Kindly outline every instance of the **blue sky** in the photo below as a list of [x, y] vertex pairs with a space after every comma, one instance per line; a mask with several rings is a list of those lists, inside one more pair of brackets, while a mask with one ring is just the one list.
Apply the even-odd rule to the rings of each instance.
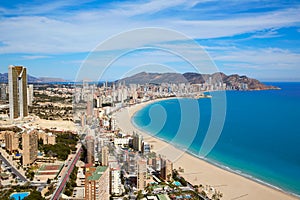
[[[215, 0], [179, 0], [165, 1], [161, 0], [135, 1], [67, 0], [40, 1], [36, 0], [26, 1], [17, 0], [13, 1], [0, 1], [0, 73], [7, 72], [8, 65], [23, 65], [28, 68], [29, 74], [39, 77], [59, 77], [71, 80], [75, 79], [80, 68], [93, 62], [95, 67], [102, 67], [103, 61], [112, 60], [116, 52], [122, 52], [126, 50], [131, 52], [114, 62], [101, 78], [111, 80], [117, 79], [133, 71], [168, 71], [185, 72], [193, 70], [186, 61], [179, 56], [163, 50], [184, 49], [185, 53], [189, 53], [189, 60], [201, 60], [203, 55], [190, 45], [190, 40], [194, 40], [205, 50], [216, 65], [218, 70], [230, 74], [236, 73], [243, 74], [265, 81], [300, 81], [300, 1], [254, 0], [246, 0], [242, 1], [232, 0], [221, 1]], [[137, 42], [139, 35], [133, 34], [131, 38], [118, 42], [111, 48], [102, 48], [105, 41], [112, 40], [125, 32], [148, 27], [154, 27], [174, 31], [186, 36], [187, 40], [179, 42], [177, 38], [160, 35], [143, 34], [144, 42]], [[151, 46], [157, 47], [151, 49], [137, 50], [133, 49]], [[92, 57], [94, 51], [99, 52]]]

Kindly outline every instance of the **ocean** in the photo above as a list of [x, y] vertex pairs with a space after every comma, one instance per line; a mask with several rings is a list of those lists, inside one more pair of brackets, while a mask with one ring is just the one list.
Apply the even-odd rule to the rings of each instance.
[[[218, 166], [271, 186], [275, 187], [296, 195], [300, 196], [300, 83], [266, 83], [277, 86], [282, 90], [248, 91], [226, 91], [226, 113], [223, 125], [219, 119], [218, 125], [213, 124], [215, 118], [222, 118], [221, 114], [219, 115], [212, 115], [212, 107], [217, 108], [213, 102], [213, 98], [218, 98], [219, 92], [210, 92], [212, 99], [168, 99], [150, 104], [135, 114], [132, 119], [133, 123], [139, 128], [149, 133], [154, 136], [185, 149], [190, 153]], [[215, 144], [212, 149], [208, 154], [202, 154], [201, 149], [208, 131], [212, 127], [220, 125], [220, 122], [223, 127], [220, 131], [220, 135], [216, 133], [211, 144]]]

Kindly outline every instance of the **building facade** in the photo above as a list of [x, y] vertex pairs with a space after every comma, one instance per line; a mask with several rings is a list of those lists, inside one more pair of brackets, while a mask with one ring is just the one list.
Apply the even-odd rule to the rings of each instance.
[[99, 166], [97, 167], [92, 167], [86, 168], [85, 181], [85, 200], [105, 200], [109, 199], [109, 168], [105, 166]]
[[23, 166], [29, 165], [33, 163], [37, 158], [38, 152], [38, 135], [36, 131], [29, 131], [31, 132], [26, 132], [22, 134], [22, 162]]
[[27, 75], [26, 68], [22, 66], [11, 66], [13, 65], [9, 66], [8, 75], [9, 95], [9, 103], [10, 119], [14, 119], [20, 117], [22, 118], [28, 115], [27, 91]]
[[171, 177], [172, 179], [173, 168], [173, 164], [170, 160], [162, 158], [161, 161], [161, 169], [160, 174], [162, 179], [165, 180], [170, 181]]
[[32, 106], [34, 93], [33, 86], [32, 84], [29, 84], [27, 90], [27, 101], [29, 106]]
[[7, 98], [7, 85], [5, 83], [1, 83], [0, 86], [0, 100], [6, 100]]
[[86, 137], [87, 153], [87, 163], [92, 164], [94, 164], [95, 158], [94, 156], [95, 152], [94, 150], [95, 146], [94, 138], [92, 136], [88, 136]]
[[121, 169], [118, 163], [117, 162], [113, 162], [109, 164], [110, 166], [110, 193], [114, 195], [121, 195], [123, 193], [123, 189], [121, 181]]
[[137, 164], [137, 189], [140, 190], [144, 190], [145, 186], [146, 188], [147, 171], [147, 160], [142, 159], [138, 159]]
[[136, 133], [134, 133], [132, 137], [133, 137], [133, 149], [137, 151], [140, 151], [141, 153], [142, 149], [143, 137], [140, 135]]
[[103, 146], [101, 150], [101, 160], [102, 166], [108, 166], [108, 160], [109, 152], [109, 148], [107, 146]]
[[16, 133], [12, 131], [6, 131], [5, 134], [5, 148], [11, 153], [18, 150], [19, 144], [19, 135]]

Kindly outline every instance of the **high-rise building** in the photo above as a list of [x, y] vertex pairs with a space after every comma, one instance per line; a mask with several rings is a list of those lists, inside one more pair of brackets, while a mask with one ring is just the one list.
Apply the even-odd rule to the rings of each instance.
[[0, 86], [0, 99], [2, 100], [6, 100], [7, 96], [7, 85], [5, 83], [1, 83]]
[[52, 145], [56, 144], [56, 135], [53, 135], [55, 134], [49, 133], [40, 132], [39, 131], [38, 136], [39, 141], [40, 139], [42, 140], [44, 145], [46, 144], [47, 145]]
[[103, 146], [101, 150], [101, 160], [102, 166], [108, 166], [108, 160], [109, 152], [109, 148], [107, 146]]
[[116, 195], [121, 195], [123, 193], [123, 189], [121, 181], [121, 169], [118, 163], [116, 162], [112, 162], [108, 165], [110, 165], [110, 193]]
[[32, 84], [29, 84], [27, 90], [27, 101], [29, 106], [32, 106], [33, 98], [34, 95], [33, 86]]
[[13, 152], [17, 150], [18, 150], [19, 144], [19, 138], [18, 134], [12, 131], [6, 131], [5, 134], [5, 147], [9, 152]]
[[170, 160], [162, 158], [161, 161], [161, 169], [160, 174], [162, 179], [165, 180], [170, 181], [171, 177], [172, 179], [173, 168], [173, 164]]
[[133, 149], [137, 151], [142, 151], [142, 147], [143, 137], [140, 135], [136, 133], [134, 133], [132, 137], [133, 137]]
[[95, 161], [94, 157], [95, 151], [94, 152], [95, 145], [94, 138], [92, 136], [88, 136], [86, 137], [87, 151], [87, 163], [92, 164], [94, 164], [94, 159]]
[[147, 142], [142, 142], [142, 153], [145, 155], [149, 153], [150, 153], [150, 148], [151, 150], [150, 144]]
[[27, 77], [26, 68], [22, 66], [11, 66], [13, 65], [9, 66], [8, 76], [9, 94], [9, 102], [10, 118], [13, 119], [20, 117], [22, 118], [28, 115], [27, 93]]
[[140, 190], [144, 190], [145, 186], [146, 188], [147, 171], [147, 160], [143, 159], [138, 159], [137, 164], [137, 189]]
[[22, 163], [24, 165], [22, 166], [31, 164], [36, 160], [38, 152], [38, 135], [36, 131], [29, 131], [31, 132], [26, 132], [22, 134], [22, 148], [23, 152], [22, 155]]
[[99, 167], [94, 167], [86, 168], [85, 181], [85, 200], [105, 200], [109, 199], [109, 168], [106, 166], [97, 166]]

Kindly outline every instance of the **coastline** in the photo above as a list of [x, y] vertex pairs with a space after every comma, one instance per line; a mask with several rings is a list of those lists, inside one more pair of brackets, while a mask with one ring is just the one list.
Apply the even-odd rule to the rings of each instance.
[[289, 193], [285, 192], [259, 180], [254, 180], [250, 177], [247, 177], [223, 166], [219, 166], [204, 159], [199, 158], [174, 146], [168, 142], [162, 140], [150, 135], [136, 127], [132, 122], [132, 118], [135, 113], [147, 105], [155, 102], [165, 100], [163, 99], [157, 99], [155, 100], [146, 102], [123, 108], [114, 114], [115, 115], [118, 127], [125, 133], [131, 135], [134, 130], [142, 135], [143, 135], [145, 141], [151, 145], [151, 150], [162, 155], [174, 162], [174, 168], [177, 169], [180, 167], [184, 169], [184, 173], [179, 173], [187, 180], [194, 185], [202, 184], [204, 186], [208, 185], [223, 193], [223, 199], [296, 199], [300, 199]]

